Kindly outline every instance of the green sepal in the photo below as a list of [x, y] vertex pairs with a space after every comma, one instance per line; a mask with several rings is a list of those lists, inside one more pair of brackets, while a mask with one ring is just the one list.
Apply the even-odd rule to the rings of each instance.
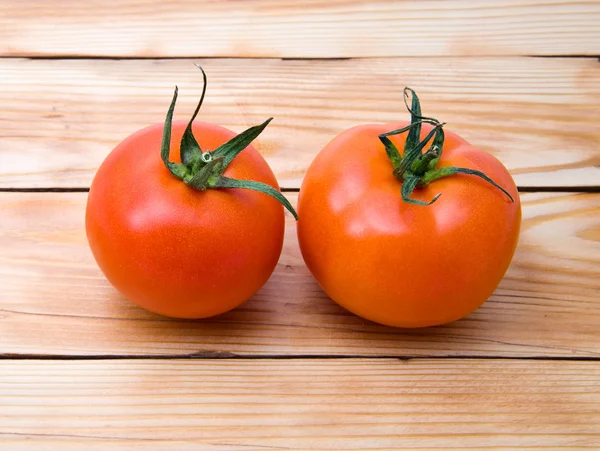
[[166, 166], [172, 174], [176, 177], [180, 179], [182, 179], [187, 176], [188, 176], [189, 172], [187, 167], [185, 165], [178, 163], [167, 161]]
[[387, 136], [383, 135], [379, 135], [379, 139], [383, 144], [389, 159], [390, 159], [394, 168], [399, 167], [402, 161], [402, 157], [399, 152], [397, 148], [393, 143]]
[[406, 170], [410, 168], [413, 162], [422, 154], [422, 150], [437, 133], [438, 135], [438, 129], [439, 131], [442, 125], [438, 125], [430, 131], [423, 141], [419, 142], [416, 146], [406, 151], [406, 152], [400, 166], [394, 170], [394, 174], [398, 177], [402, 177]]
[[432, 170], [436, 167], [440, 160], [443, 152], [443, 148], [445, 139], [445, 135], [443, 127], [446, 123], [441, 123], [439, 129], [439, 133], [435, 137], [432, 145], [430, 149], [431, 152], [435, 152], [435, 157], [430, 160], [427, 166], [426, 171]]
[[173, 115], [176, 102], [178, 95], [178, 89], [176, 86], [175, 88], [171, 103], [168, 110], [164, 125], [161, 146], [161, 158], [168, 170], [177, 178], [184, 178], [186, 171], [186, 167], [178, 163], [171, 162], [169, 161], [172, 123]]
[[220, 146], [212, 152], [213, 158], [223, 158], [224, 164], [224, 168], [226, 168], [236, 156], [246, 148], [265, 128], [272, 120], [274, 118], [271, 117], [261, 124], [256, 126], [251, 127]]
[[291, 213], [296, 220], [298, 220], [298, 215], [289, 201], [281, 193], [281, 192], [269, 185], [261, 182], [249, 180], [234, 179], [222, 176], [213, 181], [212, 187], [219, 188], [242, 188], [257, 191], [269, 195], [277, 200]]
[[201, 71], [203, 78], [203, 88], [201, 96], [194, 112], [182, 136], [180, 147], [180, 157], [183, 164], [189, 167], [191, 165], [198, 159], [202, 152], [200, 147], [192, 132], [192, 125], [203, 103], [207, 87], [207, 79], [206, 74], [202, 67], [196, 64], [196, 67]]
[[[404, 87], [404, 102], [407, 109], [411, 115], [411, 122], [419, 121], [432, 123], [439, 124], [438, 120], [434, 118], [422, 116], [421, 113], [420, 101], [415, 91], [408, 87]], [[407, 97], [408, 99], [408, 93], [410, 93], [412, 97], [412, 107], [408, 107]], [[415, 137], [419, 138], [420, 134]]]
[[408, 203], [417, 205], [426, 206], [433, 204], [441, 195], [441, 193], [436, 195], [431, 201], [427, 202], [421, 201], [410, 197], [420, 180], [420, 177], [410, 175], [406, 177], [403, 181], [401, 190], [402, 200]]
[[513, 203], [514, 199], [508, 191], [498, 184], [485, 174], [480, 171], [472, 169], [449, 166], [450, 167], [442, 167], [431, 170], [422, 177], [419, 185], [424, 186], [436, 180], [453, 175], [460, 174], [473, 175], [481, 178], [500, 190], [508, 196]]
[[[412, 88], [405, 87], [403, 92], [404, 96], [404, 102], [411, 115], [411, 124], [416, 125], [410, 129], [406, 139], [405, 149], [411, 149], [416, 148], [420, 140], [421, 128], [421, 121], [416, 118], [421, 116], [421, 112], [420, 103], [418, 97], [415, 92]], [[407, 99], [409, 91], [412, 95], [412, 107], [408, 107]], [[406, 151], [405, 156], [406, 158]]]

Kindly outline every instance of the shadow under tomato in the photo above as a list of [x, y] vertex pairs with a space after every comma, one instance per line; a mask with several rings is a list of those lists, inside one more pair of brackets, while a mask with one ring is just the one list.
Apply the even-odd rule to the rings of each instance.
[[485, 312], [485, 305], [464, 319], [442, 326], [418, 329], [402, 329], [379, 325], [350, 313], [328, 298], [306, 269], [280, 264], [269, 281], [256, 295], [236, 309], [213, 318], [194, 320], [172, 319], [143, 310], [116, 293], [109, 300], [111, 312], [109, 317], [116, 322], [111, 334], [121, 334], [124, 341], [134, 336], [134, 342], [127, 343], [130, 352], [152, 355], [180, 355], [215, 358], [245, 355], [254, 356], [322, 355], [331, 356], [376, 356], [402, 357], [467, 354], [466, 348], [473, 352], [472, 342], [484, 340], [488, 327], [481, 327], [482, 321], [491, 319]]

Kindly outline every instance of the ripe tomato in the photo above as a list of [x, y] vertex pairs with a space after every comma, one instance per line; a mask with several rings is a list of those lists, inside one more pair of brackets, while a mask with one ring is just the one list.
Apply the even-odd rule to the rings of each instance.
[[[101, 165], [90, 188], [86, 212], [86, 230], [90, 246], [97, 263], [108, 279], [126, 298], [149, 310], [164, 315], [182, 318], [201, 318], [223, 313], [238, 306], [261, 288], [273, 271], [281, 253], [284, 233], [284, 217], [282, 205], [265, 193], [287, 202], [281, 195], [274, 175], [264, 159], [249, 143], [262, 131], [269, 121], [237, 136], [231, 131], [216, 125], [193, 121], [201, 104], [201, 100], [190, 122], [171, 121], [177, 95], [176, 91], [164, 126], [157, 124], [134, 133], [117, 146]], [[176, 150], [175, 161], [169, 161], [169, 149]]]
[[[357, 315], [382, 324], [403, 327], [425, 327], [454, 321], [472, 312], [492, 294], [508, 268], [518, 241], [521, 218], [520, 202], [515, 184], [505, 167], [493, 156], [476, 148], [454, 133], [443, 132], [442, 123], [421, 116], [418, 98], [413, 91], [412, 124], [362, 125], [349, 129], [335, 138], [320, 152], [307, 171], [299, 193], [297, 231], [303, 258], [318, 283], [333, 300]], [[421, 152], [429, 142], [427, 136], [434, 141], [426, 152]], [[405, 146], [403, 156], [396, 150]]]

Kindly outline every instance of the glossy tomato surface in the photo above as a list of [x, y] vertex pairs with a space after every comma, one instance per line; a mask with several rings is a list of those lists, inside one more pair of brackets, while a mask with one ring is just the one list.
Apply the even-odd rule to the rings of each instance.
[[[263, 193], [242, 189], [209, 189], [202, 191], [191, 188], [175, 177], [166, 169], [160, 156], [163, 125], [157, 124], [133, 134], [116, 147], [101, 165], [91, 185], [86, 212], [86, 229], [89, 243], [95, 259], [107, 278], [126, 298], [151, 311], [168, 316], [182, 318], [204, 318], [231, 310], [245, 301], [260, 289], [274, 270], [282, 249], [284, 229], [283, 207], [278, 201]], [[247, 146], [226, 169], [224, 175], [238, 179], [252, 179], [278, 188], [275, 176], [263, 158], [252, 146]], [[213, 150], [235, 136], [233, 132], [213, 124], [194, 122], [193, 132], [203, 150]], [[179, 144], [187, 122], [175, 121], [172, 128], [171, 159], [179, 163]]]
[[[298, 207], [298, 236], [303, 258], [320, 286], [334, 301], [361, 317], [386, 325], [402, 327], [422, 327], [443, 324], [462, 318], [480, 306], [494, 291], [508, 268], [518, 241], [521, 218], [521, 208], [516, 186], [508, 171], [495, 157], [474, 147], [448, 130], [439, 166], [458, 166], [482, 171], [507, 190], [516, 201], [511, 201], [505, 193], [478, 177], [461, 174], [446, 177], [414, 191], [412, 197], [427, 202], [440, 192], [442, 197], [428, 207], [403, 202], [400, 195], [401, 183], [392, 174], [393, 167], [377, 135], [408, 125], [402, 122], [384, 125], [365, 125], [352, 128], [333, 139], [319, 154], [309, 168], [300, 191]], [[404, 134], [390, 137], [399, 149], [404, 148]], [[421, 136], [422, 140], [432, 127], [424, 124]]]

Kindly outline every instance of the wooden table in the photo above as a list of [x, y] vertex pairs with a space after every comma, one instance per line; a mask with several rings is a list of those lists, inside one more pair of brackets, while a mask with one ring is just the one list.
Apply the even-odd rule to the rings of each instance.
[[[0, 449], [12, 450], [84, 450], [443, 449], [600, 449], [600, 18], [600, 2], [548, 0], [399, 2], [393, 1], [171, 1], [144, 0], [68, 2], [1, 0], [0, 5], [0, 327]], [[521, 190], [524, 218], [519, 247], [507, 275], [489, 301], [469, 317], [449, 325], [423, 330], [396, 330], [363, 321], [334, 304], [318, 288], [300, 257], [293, 219], [288, 215], [285, 246], [278, 266], [268, 284], [244, 306], [215, 319], [197, 322], [168, 320], [139, 309], [120, 296], [103, 277], [88, 250], [83, 224], [87, 188], [100, 162], [117, 143], [138, 128], [163, 120], [175, 84], [181, 89], [176, 116], [188, 119], [201, 90], [201, 79], [192, 62], [200, 62], [209, 74], [209, 88], [201, 118], [240, 131], [271, 116], [276, 118], [256, 142], [293, 203], [308, 163], [334, 135], [355, 124], [407, 119], [402, 103], [402, 88], [407, 85], [419, 91], [426, 113], [441, 119], [469, 141], [499, 157], [511, 171]]]

